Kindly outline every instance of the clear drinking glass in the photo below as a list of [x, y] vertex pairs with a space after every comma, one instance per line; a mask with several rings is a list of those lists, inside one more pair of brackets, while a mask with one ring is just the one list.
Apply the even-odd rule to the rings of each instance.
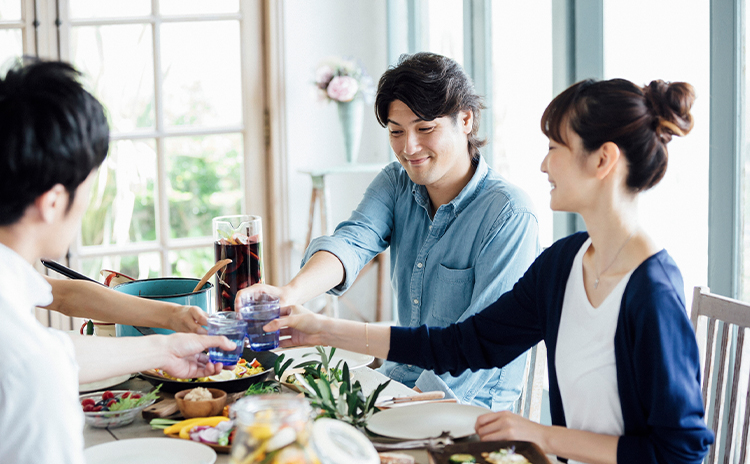
[[234, 216], [224, 216], [213, 218], [212, 222], [214, 241], [215, 260], [229, 259], [233, 261], [216, 274], [217, 311], [235, 311], [235, 298], [238, 291], [251, 285], [263, 282], [262, 244], [261, 240], [262, 232], [261, 220], [260, 216], [240, 215]]
[[279, 298], [257, 291], [259, 292], [246, 292], [241, 295], [238, 310], [243, 320], [247, 322], [247, 334], [250, 348], [254, 351], [265, 351], [274, 349], [279, 346], [279, 331], [271, 332], [267, 332], [263, 331], [263, 326], [280, 316], [280, 309]]
[[313, 421], [312, 408], [306, 399], [290, 395], [259, 395], [239, 399], [231, 409], [231, 415], [236, 416], [236, 431], [232, 447], [230, 464], [247, 464], [289, 462], [304, 464], [320, 463], [315, 453], [310, 438]]
[[231, 312], [222, 312], [208, 317], [208, 335], [221, 335], [225, 336], [231, 341], [235, 342], [236, 346], [235, 350], [229, 351], [223, 350], [217, 347], [213, 347], [209, 348], [209, 358], [212, 363], [222, 363], [226, 367], [232, 367], [237, 364], [243, 351], [244, 344], [247, 328], [247, 324], [237, 313]]

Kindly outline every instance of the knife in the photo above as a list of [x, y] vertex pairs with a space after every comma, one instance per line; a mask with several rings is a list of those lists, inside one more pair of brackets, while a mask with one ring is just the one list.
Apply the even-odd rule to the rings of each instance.
[[437, 400], [445, 398], [445, 393], [441, 391], [434, 391], [432, 392], [425, 392], [410, 396], [388, 397], [378, 400], [377, 404], [379, 405], [396, 404], [410, 402], [433, 400]]

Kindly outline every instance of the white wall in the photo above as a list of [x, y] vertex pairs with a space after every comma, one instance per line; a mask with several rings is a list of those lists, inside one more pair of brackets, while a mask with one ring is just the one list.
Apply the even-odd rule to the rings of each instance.
[[[294, 243], [290, 267], [294, 272], [299, 266], [306, 237], [312, 184], [309, 175], [298, 172], [307, 169], [316, 169], [344, 164], [345, 159], [343, 138], [335, 103], [319, 103], [313, 90], [314, 72], [321, 61], [330, 56], [350, 56], [360, 59], [375, 82], [387, 68], [387, 45], [386, 2], [363, 0], [315, 0], [285, 0], [283, 15], [284, 19], [286, 126], [288, 156], [289, 235]], [[375, 174], [350, 174], [343, 176], [337, 175], [328, 177], [332, 213], [331, 222], [335, 225], [349, 216]], [[366, 107], [362, 140], [358, 161], [362, 163], [385, 163], [390, 159], [386, 132], [376, 121], [372, 105]], [[350, 292], [349, 299], [357, 302], [357, 308], [370, 316], [374, 310], [375, 273], [372, 272]], [[319, 235], [319, 224], [316, 219], [314, 236]], [[348, 316], [348, 312], [342, 307], [342, 316]]]

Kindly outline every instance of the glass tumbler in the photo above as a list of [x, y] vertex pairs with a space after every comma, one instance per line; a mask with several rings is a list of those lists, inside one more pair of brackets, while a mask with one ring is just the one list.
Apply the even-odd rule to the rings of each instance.
[[241, 399], [232, 406], [230, 415], [235, 417], [236, 430], [231, 452], [230, 464], [283, 463], [320, 464], [310, 440], [313, 417], [312, 408], [306, 399], [290, 395], [258, 395]]
[[214, 363], [223, 363], [225, 368], [230, 368], [236, 365], [240, 358], [244, 347], [244, 339], [246, 335], [247, 328], [247, 324], [237, 313], [231, 312], [223, 312], [212, 315], [208, 319], [208, 326], [207, 330], [209, 335], [221, 335], [225, 336], [231, 341], [235, 342], [236, 346], [235, 350], [229, 351], [223, 350], [218, 347], [213, 347], [209, 348], [209, 360]]
[[262, 228], [260, 216], [242, 215], [234, 216], [224, 216], [213, 218], [212, 223], [214, 242], [215, 260], [232, 259], [230, 263], [216, 274], [217, 311], [235, 311], [235, 298], [238, 291], [251, 285], [263, 282], [262, 238]]
[[243, 320], [247, 322], [247, 334], [250, 348], [254, 351], [265, 351], [274, 349], [279, 346], [279, 331], [271, 332], [264, 332], [262, 327], [280, 316], [280, 309], [279, 298], [272, 296], [260, 291], [255, 292], [246, 292], [242, 294], [241, 293], [238, 310]]

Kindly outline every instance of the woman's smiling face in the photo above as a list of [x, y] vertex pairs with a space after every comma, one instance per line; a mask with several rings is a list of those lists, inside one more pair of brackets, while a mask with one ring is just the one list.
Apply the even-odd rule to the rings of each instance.
[[574, 212], [578, 211], [582, 201], [585, 197], [586, 185], [590, 177], [585, 174], [586, 156], [581, 137], [568, 127], [565, 137], [567, 144], [549, 139], [549, 150], [541, 165], [541, 171], [547, 174], [551, 186], [550, 195], [550, 208], [555, 211], [569, 211]]

